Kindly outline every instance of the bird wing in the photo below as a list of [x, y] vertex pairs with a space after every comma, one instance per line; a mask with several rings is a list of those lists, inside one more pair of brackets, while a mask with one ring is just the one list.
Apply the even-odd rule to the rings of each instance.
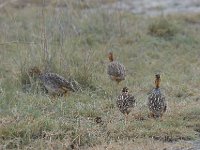
[[46, 81], [47, 79], [49, 83], [50, 81], [51, 83], [59, 88], [63, 89], [64, 90], [70, 90], [74, 92], [75, 91], [73, 87], [70, 83], [69, 81], [68, 81], [63, 77], [57, 74], [53, 73], [46, 73], [45, 75]]
[[119, 108], [125, 108], [123, 109], [130, 107], [134, 107], [135, 103], [135, 97], [129, 94], [130, 95], [126, 95], [122, 94], [118, 96], [117, 104]]
[[135, 103], [135, 97], [134, 96], [129, 94], [127, 98], [126, 97], [127, 105], [130, 107], [134, 107]]
[[119, 77], [117, 76], [125, 77], [126, 72], [125, 69], [124, 65], [123, 65], [116, 61], [112, 62], [110, 62], [107, 69], [107, 73], [110, 75], [115, 76]]
[[164, 110], [164, 112], [167, 106], [165, 99], [165, 96], [161, 93], [160, 89], [154, 89], [150, 95], [149, 94], [148, 101], [149, 99], [148, 104], [150, 108], [151, 106], [151, 110], [152, 108], [156, 111]]

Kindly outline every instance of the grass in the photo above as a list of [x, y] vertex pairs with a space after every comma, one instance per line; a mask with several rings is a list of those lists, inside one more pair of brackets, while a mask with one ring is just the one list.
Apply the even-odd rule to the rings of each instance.
[[160, 37], [166, 37], [164, 38], [173, 36], [178, 32], [178, 28], [176, 24], [173, 20], [168, 21], [168, 19], [166, 18], [161, 17], [163, 18], [154, 19], [152, 23], [149, 26], [149, 33], [152, 35]]
[[[66, 148], [95, 149], [117, 149], [135, 147], [135, 149], [159, 149], [163, 148], [189, 146], [184, 141], [198, 138], [200, 128], [199, 93], [200, 83], [199, 54], [200, 28], [198, 22], [199, 15], [193, 14], [189, 16], [177, 15], [167, 16], [163, 19], [159, 17], [155, 18], [147, 18], [126, 12], [107, 12], [99, 9], [93, 10], [98, 2], [90, 4], [86, 7], [82, 4], [73, 4], [70, 0], [68, 9], [63, 8], [58, 11], [52, 5], [45, 7], [45, 25], [49, 56], [49, 62], [50, 70], [68, 78], [72, 77], [80, 83], [83, 89], [81, 92], [71, 94], [67, 97], [59, 97], [54, 100], [36, 88], [32, 90], [24, 92], [23, 88], [26, 83], [32, 83], [26, 73], [28, 69], [33, 66], [44, 68], [44, 55], [41, 30], [42, 24], [42, 7], [25, 7], [19, 10], [8, 5], [0, 15], [0, 105], [0, 149], [25, 149], [31, 147], [35, 149], [62, 149]], [[148, 92], [153, 88], [154, 76], [157, 72], [161, 73], [162, 82], [161, 86], [168, 102], [168, 109], [162, 121], [147, 118], [148, 110], [146, 104]], [[124, 118], [115, 105], [117, 95], [123, 86], [128, 86], [137, 99], [137, 108], [130, 114], [128, 124], [124, 126]], [[111, 82], [106, 73], [107, 55], [108, 51], [113, 51], [115, 58], [124, 64], [127, 69], [127, 78], [118, 86]], [[98, 117], [103, 121], [100, 123], [95, 122]], [[91, 8], [93, 13], [87, 12]]]

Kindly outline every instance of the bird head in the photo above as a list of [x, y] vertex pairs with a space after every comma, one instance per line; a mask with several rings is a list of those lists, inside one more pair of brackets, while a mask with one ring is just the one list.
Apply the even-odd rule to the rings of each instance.
[[122, 90], [122, 93], [126, 95], [128, 95], [129, 89], [126, 87], [125, 86]]
[[114, 59], [113, 58], [113, 53], [111, 52], [109, 52], [108, 57], [111, 63]]
[[155, 78], [155, 84], [156, 88], [159, 88], [160, 87], [160, 83], [161, 79], [160, 78], [160, 74], [156, 74], [155, 76], [156, 80]]
[[36, 66], [31, 68], [30, 68], [28, 72], [31, 77], [36, 77], [40, 75], [41, 75], [41, 70], [37, 67]]

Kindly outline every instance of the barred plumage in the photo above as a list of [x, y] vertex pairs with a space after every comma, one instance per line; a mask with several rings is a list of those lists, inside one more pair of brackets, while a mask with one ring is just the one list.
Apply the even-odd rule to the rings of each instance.
[[35, 67], [33, 68], [29, 71], [29, 73], [32, 77], [33, 75], [39, 78], [40, 80], [47, 90], [49, 94], [56, 95], [54, 94], [58, 95], [62, 95], [68, 92], [69, 91], [75, 92], [75, 90], [72, 84], [63, 77], [55, 73], [40, 73], [42, 72], [38, 69], [40, 68]]
[[165, 97], [161, 92], [160, 87], [159, 89], [160, 81], [160, 76], [158, 73], [156, 76], [155, 84], [156, 86], [152, 91], [148, 98], [148, 106], [151, 113], [153, 117], [157, 118], [158, 117], [162, 117], [163, 113], [166, 111], [167, 107], [167, 106], [166, 102]]
[[70, 91], [75, 92], [75, 91], [73, 87], [69, 81], [68, 81], [63, 77], [57, 74], [53, 73], [46, 73], [39, 76], [40, 79], [43, 83], [45, 87], [48, 91], [49, 93], [53, 94], [57, 94], [61, 95]]
[[117, 100], [116, 104], [117, 102], [117, 106], [122, 113], [126, 115], [128, 115], [131, 111], [131, 109], [133, 109], [135, 105], [135, 102], [136, 100], [134, 96], [128, 93], [128, 89], [129, 88], [125, 87], [122, 89], [122, 93], [118, 96]]
[[110, 63], [108, 64], [107, 73], [110, 77], [112, 81], [113, 80], [119, 83], [120, 81], [125, 80], [126, 73], [124, 65], [118, 62], [113, 60], [113, 53], [111, 52], [109, 53], [109, 57]]

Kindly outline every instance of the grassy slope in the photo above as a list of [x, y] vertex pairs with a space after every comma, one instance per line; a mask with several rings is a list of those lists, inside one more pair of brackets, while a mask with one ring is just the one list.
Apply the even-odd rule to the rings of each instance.
[[[200, 37], [199, 15], [181, 16], [169, 16], [164, 19], [162, 17], [152, 18], [138, 17], [128, 13], [118, 12], [111, 13], [99, 10], [90, 13], [81, 6], [70, 3], [68, 10], [63, 8], [59, 11], [51, 7], [45, 8], [46, 20], [46, 26], [49, 52], [51, 56], [50, 65], [52, 70], [66, 77], [72, 76], [77, 80], [85, 87], [83, 93], [72, 94], [67, 97], [63, 97], [53, 100], [41, 93], [33, 92], [27, 94], [22, 91], [22, 81], [25, 77], [22, 74], [30, 67], [35, 65], [43, 67], [44, 61], [41, 34], [42, 26], [41, 7], [32, 7], [19, 10], [8, 7], [0, 16], [0, 118], [0, 141], [1, 148], [21, 148], [32, 147], [37, 149], [56, 148], [63, 149], [72, 143], [71, 147], [79, 145], [83, 148], [91, 147], [95, 146], [100, 149], [107, 145], [113, 146], [120, 149], [119, 145], [126, 145], [131, 148], [134, 140], [136, 144], [146, 143], [157, 149], [163, 144], [152, 142], [149, 138], [165, 141], [184, 140], [195, 139], [200, 128], [199, 92], [200, 72], [199, 66], [200, 44], [199, 45]], [[154, 74], [159, 71], [162, 76], [162, 88], [165, 92], [169, 107], [167, 112], [162, 121], [147, 118], [148, 111], [146, 106], [147, 94], [153, 86]], [[130, 116], [128, 126], [124, 126], [123, 116], [118, 110], [115, 105], [116, 96], [120, 90], [125, 85], [129, 87], [137, 99], [137, 107]], [[117, 59], [125, 65], [127, 69], [127, 79], [118, 87], [108, 79], [106, 73], [107, 53], [112, 50]], [[103, 121], [103, 125], [95, 124], [95, 117], [100, 116]]]

